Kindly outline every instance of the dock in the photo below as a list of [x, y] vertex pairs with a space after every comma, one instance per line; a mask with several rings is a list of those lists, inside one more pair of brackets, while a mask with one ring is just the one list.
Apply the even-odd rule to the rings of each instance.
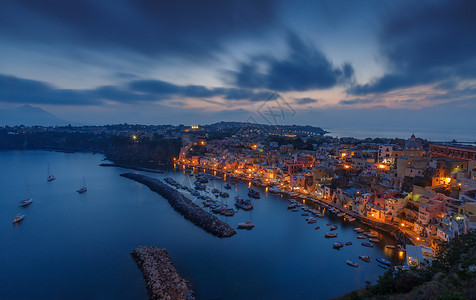
[[168, 200], [169, 204], [178, 212], [184, 216], [188, 220], [192, 222], [206, 231], [220, 238], [226, 237], [230, 237], [236, 234], [236, 231], [228, 224], [222, 221], [215, 216], [207, 212], [175, 189], [167, 185], [160, 180], [139, 174], [131, 173], [122, 173], [120, 176], [139, 182], [149, 187], [153, 191], [159, 194], [163, 197]]

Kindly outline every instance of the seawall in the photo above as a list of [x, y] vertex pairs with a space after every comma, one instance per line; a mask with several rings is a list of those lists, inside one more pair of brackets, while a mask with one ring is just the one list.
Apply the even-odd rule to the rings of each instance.
[[165, 198], [174, 209], [181, 214], [188, 220], [189, 220], [206, 231], [218, 237], [230, 237], [237, 233], [230, 225], [218, 219], [216, 216], [212, 215], [204, 210], [181, 193], [175, 189], [167, 185], [160, 180], [139, 174], [131, 173], [122, 173], [120, 176], [139, 182], [149, 187], [152, 191], [156, 192]]
[[151, 246], [141, 246], [134, 250], [131, 254], [142, 273], [145, 280], [148, 293], [150, 299], [166, 299], [191, 300], [196, 298], [192, 297], [193, 293], [187, 286], [187, 281], [182, 278], [178, 273], [173, 263], [169, 257], [166, 249], [161, 249]]

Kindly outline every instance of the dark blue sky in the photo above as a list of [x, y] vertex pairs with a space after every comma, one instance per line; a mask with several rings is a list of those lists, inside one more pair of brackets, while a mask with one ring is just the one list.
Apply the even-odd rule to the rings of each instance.
[[297, 113], [281, 122], [319, 125], [323, 127], [347, 126], [380, 127], [376, 122], [384, 122], [386, 126], [412, 128], [420, 126], [437, 129], [449, 122], [456, 128], [474, 127], [476, 107], [476, 1], [302, 1], [241, 0], [225, 1], [67, 0], [0, 0], [0, 108], [29, 104], [42, 107], [71, 122], [100, 123], [207, 123], [224, 120], [244, 121], [251, 117], [259, 122], [259, 107], [273, 92], [277, 92]]

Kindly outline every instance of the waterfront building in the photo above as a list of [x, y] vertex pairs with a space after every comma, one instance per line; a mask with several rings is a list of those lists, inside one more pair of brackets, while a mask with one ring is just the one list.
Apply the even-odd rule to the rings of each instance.
[[442, 144], [438, 143], [430, 144], [430, 152], [432, 157], [443, 157], [450, 158], [467, 161], [472, 160], [476, 160], [476, 147], [468, 145], [467, 146], [454, 143]]

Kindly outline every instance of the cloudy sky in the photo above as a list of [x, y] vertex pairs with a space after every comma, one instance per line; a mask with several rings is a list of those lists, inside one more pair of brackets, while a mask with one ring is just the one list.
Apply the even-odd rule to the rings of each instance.
[[273, 120], [279, 123], [310, 124], [332, 129], [345, 129], [429, 131], [463, 131], [476, 126], [476, 1], [409, 1], [306, 1], [232, 0], [228, 1], [196, 0], [157, 1], [147, 0], [0, 0], [0, 109], [27, 104], [41, 107], [69, 121], [80, 123], [171, 123], [180, 124], [209, 123], [222, 120], [266, 122], [264, 108], [269, 115], [278, 108], [281, 117]]

